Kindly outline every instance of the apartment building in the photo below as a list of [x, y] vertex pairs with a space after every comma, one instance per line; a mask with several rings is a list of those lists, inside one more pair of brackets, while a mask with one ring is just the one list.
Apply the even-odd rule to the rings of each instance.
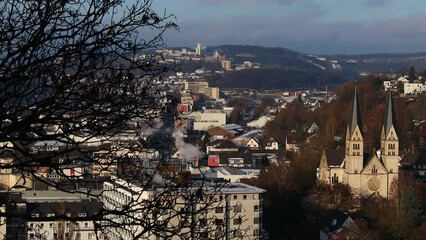
[[27, 239], [31, 240], [66, 239], [82, 239], [86, 240], [103, 238], [102, 232], [95, 232], [95, 222], [101, 220], [100, 212], [102, 208], [102, 203], [96, 200], [95, 195], [100, 195], [100, 190], [92, 190], [89, 197], [86, 193], [73, 193], [58, 191], [39, 191], [9, 192], [7, 197], [8, 201], [0, 209], [5, 215], [0, 219], [1, 223], [0, 234], [1, 239]]
[[184, 90], [191, 90], [192, 93], [199, 94], [204, 94], [207, 98], [212, 99], [219, 99], [219, 88], [217, 87], [209, 87], [209, 86], [208, 82], [204, 81], [200, 81], [194, 82], [184, 81]]
[[222, 112], [224, 111], [220, 109], [206, 109], [202, 111], [192, 112], [193, 113], [187, 115], [188, 117], [192, 117], [194, 119], [193, 126], [193, 130], [204, 131], [213, 127], [226, 125], [226, 113]]
[[[193, 183], [191, 187], [179, 188], [172, 191], [168, 188], [156, 188], [148, 189], [140, 182], [130, 182], [113, 176], [111, 182], [104, 182], [103, 202], [106, 210], [125, 210], [134, 209], [130, 215], [113, 215], [105, 216], [111, 221], [123, 227], [109, 230], [105, 229], [108, 238], [115, 239], [132, 239], [136, 236], [146, 239], [181, 239], [182, 236], [194, 239], [260, 239], [263, 232], [262, 219], [262, 194], [265, 190], [240, 183], [224, 183], [220, 184], [207, 182]], [[149, 229], [143, 227], [146, 222], [150, 222]]]
[[[96, 220], [96, 216], [102, 207], [102, 203], [98, 202], [57, 202], [53, 203], [47, 202], [43, 202], [39, 203], [27, 203], [26, 205], [27, 213], [30, 218], [27, 222], [27, 239], [47, 239], [98, 239], [95, 231], [94, 222]], [[75, 221], [70, 219], [75, 219]]]
[[426, 85], [423, 83], [406, 83], [402, 86], [404, 86], [404, 94], [420, 94], [425, 91], [426, 91]]

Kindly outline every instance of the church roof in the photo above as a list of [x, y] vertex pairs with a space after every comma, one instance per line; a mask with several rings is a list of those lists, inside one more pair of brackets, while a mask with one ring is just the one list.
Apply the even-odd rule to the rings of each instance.
[[[345, 157], [345, 149], [343, 148], [338, 148], [336, 149], [325, 149], [326, 158], [327, 160], [328, 166], [341, 166]], [[369, 162], [370, 161], [372, 156], [370, 153], [366, 152], [364, 152], [363, 155], [363, 166], [366, 166]]]
[[337, 149], [326, 149], [325, 151], [327, 162], [329, 166], [341, 166], [345, 156], [345, 151], [343, 148], [339, 148]]
[[360, 113], [357, 95], [356, 88], [355, 86], [355, 90], [353, 104], [352, 110], [350, 113], [349, 124], [348, 126], [349, 128], [351, 136], [358, 125], [361, 131], [362, 131], [361, 115]]
[[364, 171], [369, 168], [367, 167], [371, 164], [375, 164], [374, 163], [376, 160], [378, 164], [386, 170], [383, 170], [387, 172], [387, 170], [384, 165], [382, 160], [376, 153], [374, 149], [373, 149], [371, 153], [364, 153], [363, 166], [363, 170], [361, 171]]
[[394, 113], [392, 96], [391, 92], [390, 92], [387, 98], [385, 110], [384, 123], [383, 128], [384, 126], [385, 136], [386, 137], [389, 132], [392, 126], [394, 126], [396, 122]]
[[[372, 161], [372, 157], [373, 155], [368, 152], [364, 152], [363, 155], [363, 167], [367, 166], [367, 165], [370, 161], [371, 159]], [[380, 159], [379, 160], [380, 162]]]

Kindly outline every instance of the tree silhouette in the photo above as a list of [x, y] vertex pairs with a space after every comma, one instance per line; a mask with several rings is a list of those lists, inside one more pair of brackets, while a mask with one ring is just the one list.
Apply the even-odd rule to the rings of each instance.
[[[57, 213], [54, 217], [43, 216], [44, 220], [61, 220], [68, 221], [93, 220], [97, 236], [108, 237], [107, 230], [121, 233], [129, 230], [128, 226], [136, 226], [129, 236], [136, 239], [147, 234], [167, 237], [180, 236], [189, 219], [217, 201], [205, 196], [215, 196], [221, 185], [207, 186], [202, 183], [181, 185], [174, 182], [175, 176], [164, 171], [172, 146], [170, 125], [173, 119], [175, 102], [161, 90], [161, 74], [175, 69], [175, 64], [167, 64], [163, 56], [154, 50], [165, 46], [161, 35], [168, 29], [177, 29], [173, 16], [166, 13], [159, 14], [152, 10], [152, 0], [121, 1], [87, 0], [42, 0], [36, 1], [8, 0], [0, 2], [0, 108], [0, 172], [18, 179], [15, 183], [7, 185], [5, 195], [0, 198], [0, 218], [30, 220], [34, 216], [7, 210], [17, 207], [10, 194], [23, 185], [35, 189], [54, 189], [62, 192], [83, 194], [91, 201], [108, 202], [99, 212], [88, 214], [82, 213], [75, 217]], [[112, 174], [125, 183], [103, 191], [103, 184], [110, 181]], [[120, 194], [125, 190], [131, 192], [132, 196], [120, 202], [116, 198], [108, 199], [109, 193]], [[186, 207], [199, 202], [196, 209], [178, 211], [176, 206]], [[171, 227], [166, 224], [176, 217], [181, 220]], [[130, 184], [140, 187], [137, 192], [129, 191]], [[26, 231], [26, 226], [19, 225], [22, 229], [14, 229], [21, 234]], [[159, 211], [169, 213], [158, 220]]]

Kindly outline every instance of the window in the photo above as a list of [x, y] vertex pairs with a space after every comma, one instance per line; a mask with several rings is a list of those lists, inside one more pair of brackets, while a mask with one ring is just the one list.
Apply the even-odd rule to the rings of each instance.
[[335, 172], [334, 175], [332, 178], [332, 183], [338, 183], [339, 179], [338, 181], [338, 177]]
[[234, 237], [238, 238], [242, 236], [241, 231], [240, 229], [235, 229], [233, 232]]
[[260, 234], [259, 233], [259, 229], [254, 229], [253, 232], [254, 237], [255, 236], [259, 236]]
[[92, 239], [93, 235], [93, 233], [88, 233], [88, 239]]
[[50, 228], [54, 228], [55, 227], [55, 223], [50, 223], [49, 226]]
[[254, 212], [258, 212], [259, 211], [259, 207], [260, 206], [256, 205], [254, 207]]
[[233, 195], [233, 200], [237, 200], [237, 195]]
[[243, 200], [247, 200], [247, 195], [243, 195]]
[[220, 226], [224, 224], [224, 220], [222, 219], [215, 219], [215, 225], [219, 225]]
[[242, 222], [242, 218], [240, 217], [235, 218], [233, 220], [233, 224], [236, 225], [240, 225]]
[[236, 205], [234, 207], [234, 212], [239, 213], [237, 212], [242, 212], [242, 205], [240, 204]]
[[88, 222], [84, 223], [84, 227], [87, 228], [88, 227], [88, 223], [86, 223]]
[[79, 212], [78, 217], [86, 217], [86, 213], [80, 213]]
[[223, 213], [224, 212], [223, 207], [216, 207], [215, 209], [215, 213]]
[[259, 224], [260, 223], [260, 219], [258, 218], [254, 218], [254, 224]]

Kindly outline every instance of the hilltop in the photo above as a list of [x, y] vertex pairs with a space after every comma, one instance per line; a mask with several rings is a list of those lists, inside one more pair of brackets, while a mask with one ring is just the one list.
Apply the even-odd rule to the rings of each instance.
[[[421, 70], [426, 64], [426, 53], [400, 54], [381, 54], [359, 55], [318, 55], [306, 54], [284, 48], [277, 47], [273, 48], [256, 46], [236, 45], [222, 45], [224, 46], [206, 47], [206, 54], [212, 54], [216, 51], [232, 60], [233, 65], [238, 65], [248, 61], [260, 64], [260, 68], [226, 72], [223, 76], [212, 76], [209, 80], [211, 84], [223, 88], [243, 88], [266, 89], [290, 89], [313, 88], [324, 88], [326, 84], [331, 89], [336, 89], [343, 83], [369, 73], [378, 72], [401, 73], [408, 70], [411, 65]], [[199, 63], [198, 67], [203, 67]]]

